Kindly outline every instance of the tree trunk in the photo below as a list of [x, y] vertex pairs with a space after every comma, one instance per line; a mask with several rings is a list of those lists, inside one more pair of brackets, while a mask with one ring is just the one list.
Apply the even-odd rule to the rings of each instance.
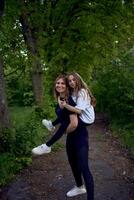
[[37, 60], [32, 64], [35, 64], [35, 68], [34, 66], [31, 72], [32, 79], [32, 83], [33, 87], [35, 100], [37, 105], [40, 106], [42, 106], [43, 102], [43, 91], [42, 76], [43, 76], [42, 73], [41, 65], [39, 61]]
[[[2, 129], [6, 128], [10, 128], [11, 124], [10, 123], [9, 114], [7, 102], [6, 97], [5, 87], [4, 74], [4, 69], [2, 59], [0, 56], [0, 131], [1, 133]], [[1, 29], [1, 25], [2, 19], [1, 21], [4, 11], [5, 1], [3, 0], [1, 0], [0, 5], [0, 27]]]
[[10, 124], [9, 115], [7, 103], [6, 98], [5, 88], [4, 75], [3, 64], [1, 58], [0, 59], [0, 128], [10, 128]]
[[4, 12], [5, 0], [0, 0], [0, 18], [2, 16]]
[[22, 30], [24, 38], [25, 41], [29, 51], [30, 56], [30, 60], [32, 64], [32, 68], [31, 72], [32, 80], [33, 91], [35, 100], [35, 103], [39, 106], [41, 106], [43, 102], [43, 89], [42, 78], [43, 74], [39, 57], [37, 47], [37, 37], [34, 35], [35, 29], [36, 28], [32, 27], [28, 18], [28, 15], [24, 4], [23, 2], [23, 7], [20, 19], [21, 25], [22, 23]]

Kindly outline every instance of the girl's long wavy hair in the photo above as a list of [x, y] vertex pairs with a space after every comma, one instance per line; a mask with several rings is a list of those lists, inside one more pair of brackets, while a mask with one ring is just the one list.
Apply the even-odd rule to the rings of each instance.
[[[91, 99], [91, 104], [94, 108], [96, 105], [96, 98], [95, 98], [85, 82], [84, 82], [82, 78], [79, 74], [75, 72], [70, 72], [72, 73], [68, 73], [67, 78], [68, 81], [70, 75], [71, 75], [75, 78], [76, 82], [76, 88], [75, 91], [77, 96], [78, 94], [78, 93], [81, 89], [85, 89], [87, 92], [87, 93]], [[73, 91], [73, 90], [69, 85], [69, 92], [72, 93]]]
[[56, 79], [54, 83], [54, 96], [56, 100], [57, 100], [60, 95], [58, 91], [56, 91], [55, 85], [56, 87], [56, 82], [60, 79], [61, 79], [65, 82], [66, 88], [65, 96], [64, 97], [66, 100], [67, 102], [69, 95], [69, 91], [68, 87], [69, 89], [68, 82], [66, 75], [62, 74], [60, 74]]

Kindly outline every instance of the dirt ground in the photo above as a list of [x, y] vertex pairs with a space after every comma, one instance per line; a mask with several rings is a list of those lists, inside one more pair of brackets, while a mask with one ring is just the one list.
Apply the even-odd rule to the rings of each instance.
[[[90, 127], [89, 132], [89, 164], [94, 178], [95, 186], [95, 200], [134, 200], [134, 163], [133, 159], [129, 156], [128, 152], [121, 147], [118, 140], [112, 137], [107, 128], [105, 121], [98, 117], [95, 124]], [[33, 157], [32, 165], [25, 169], [21, 171], [11, 183], [3, 189], [0, 193], [0, 200], [65, 200], [69, 199], [78, 200], [86, 200], [86, 195], [80, 195], [76, 197], [70, 198], [66, 198], [66, 192], [74, 186], [75, 184], [67, 159], [65, 147], [60, 150], [49, 154], [36, 157]], [[65, 142], [65, 135], [64, 137], [61, 142]]]

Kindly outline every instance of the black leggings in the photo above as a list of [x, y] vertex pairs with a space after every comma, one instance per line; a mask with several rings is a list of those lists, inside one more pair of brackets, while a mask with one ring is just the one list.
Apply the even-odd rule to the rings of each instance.
[[58, 140], [62, 137], [67, 128], [69, 124], [69, 122], [67, 123], [62, 123], [56, 132], [46, 143], [46, 145], [50, 147], [52, 145]]
[[[64, 123], [66, 122], [62, 123], [59, 128], [56, 132], [49, 140], [49, 141], [46, 142], [46, 145], [50, 147], [52, 145], [62, 137], [66, 130], [69, 124], [69, 122]], [[89, 124], [84, 123], [79, 117], [78, 119], [78, 126], [88, 126]], [[59, 122], [60, 124], [60, 122], [59, 118], [56, 118], [56, 120], [52, 122], [53, 127], [54, 126], [58, 124]]]
[[81, 146], [73, 144], [71, 140], [70, 142], [70, 139], [67, 139], [66, 148], [67, 153], [68, 157], [68, 160], [72, 170], [73, 175], [75, 179], [76, 184], [78, 187], [82, 186], [82, 176], [83, 176], [87, 192], [87, 200], [94, 200], [94, 183], [92, 175], [89, 168], [88, 161], [88, 145], [83, 145]]

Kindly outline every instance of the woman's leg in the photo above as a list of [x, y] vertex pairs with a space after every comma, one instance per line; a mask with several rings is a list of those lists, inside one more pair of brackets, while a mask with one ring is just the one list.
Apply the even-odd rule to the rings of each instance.
[[88, 146], [83, 146], [77, 149], [77, 155], [78, 165], [80, 169], [83, 176], [87, 192], [87, 200], [94, 200], [94, 183], [92, 175], [89, 168], [88, 161]]
[[61, 124], [61, 125], [54, 135], [49, 139], [50, 140], [46, 142], [46, 145], [50, 147], [52, 145], [58, 140], [62, 137], [69, 124], [70, 123], [64, 123], [66, 124]]
[[[69, 140], [67, 137], [66, 148], [66, 150], [68, 158], [69, 163], [71, 167], [73, 175], [74, 176], [77, 187], [83, 186], [82, 185], [82, 179], [81, 172], [79, 166], [77, 162], [77, 159], [76, 152], [72, 144], [70, 143], [72, 142], [70, 138]], [[73, 134], [72, 132], [71, 134]]]

